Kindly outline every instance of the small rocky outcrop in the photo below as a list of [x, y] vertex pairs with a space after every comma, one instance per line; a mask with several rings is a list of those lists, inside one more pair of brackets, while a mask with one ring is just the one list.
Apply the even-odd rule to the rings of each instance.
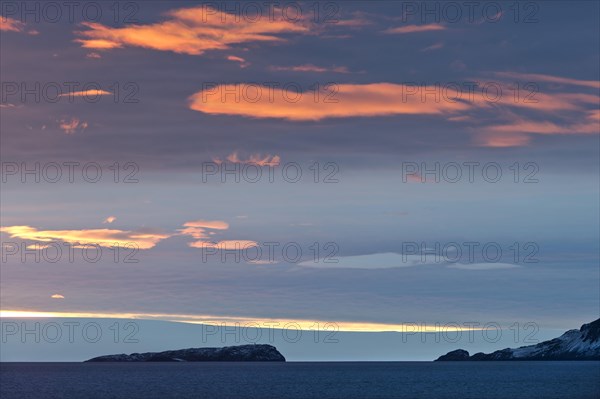
[[230, 361], [285, 362], [285, 358], [274, 346], [262, 344], [260, 345], [248, 345], [232, 346], [220, 348], [192, 348], [159, 352], [135, 353], [129, 355], [125, 354], [105, 355], [86, 360], [86, 362], [199, 362], [222, 361]]
[[445, 355], [440, 356], [437, 360], [438, 361], [460, 361], [469, 360], [469, 352], [465, 350], [459, 349], [449, 352]]

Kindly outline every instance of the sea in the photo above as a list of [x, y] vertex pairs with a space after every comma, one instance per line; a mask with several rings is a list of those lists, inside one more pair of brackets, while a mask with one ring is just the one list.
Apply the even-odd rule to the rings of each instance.
[[422, 398], [441, 399], [445, 398], [476, 399], [488, 398], [509, 399], [575, 398], [584, 399], [600, 398], [600, 361], [524, 361], [518, 362], [505, 361], [501, 362], [303, 362], [269, 363], [265, 362], [145, 363], [0, 363], [0, 399], [47, 398], [245, 398], [296, 398], [300, 399], [313, 398]]

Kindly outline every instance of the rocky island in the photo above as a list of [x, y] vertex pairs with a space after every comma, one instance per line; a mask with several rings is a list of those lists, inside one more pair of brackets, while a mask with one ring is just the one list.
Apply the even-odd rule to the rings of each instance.
[[84, 362], [207, 362], [232, 361], [281, 362], [285, 362], [285, 358], [274, 346], [263, 344], [257, 344], [255, 345], [248, 345], [232, 346], [220, 348], [192, 348], [159, 352], [135, 353], [129, 355], [125, 354], [106, 355], [93, 358]]
[[559, 337], [551, 340], [545, 341], [535, 345], [525, 346], [517, 348], [508, 348], [496, 351], [488, 354], [478, 353], [470, 356], [468, 351], [462, 349], [454, 350], [440, 357], [435, 361], [488, 361], [517, 360], [600, 360], [600, 318], [590, 323], [582, 325], [580, 329], [569, 330]]

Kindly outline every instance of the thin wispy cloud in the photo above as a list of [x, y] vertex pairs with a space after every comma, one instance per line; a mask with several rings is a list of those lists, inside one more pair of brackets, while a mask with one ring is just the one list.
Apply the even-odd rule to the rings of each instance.
[[446, 26], [436, 23], [430, 23], [432, 24], [416, 25], [408, 25], [400, 27], [390, 28], [384, 31], [384, 33], [389, 34], [405, 34], [426, 32], [447, 30]]
[[578, 86], [600, 89], [600, 81], [588, 80], [582, 80], [564, 77], [542, 74], [529, 73], [507, 72], [495, 72], [495, 75], [506, 78], [523, 80], [533, 82], [544, 82]]
[[518, 265], [498, 262], [484, 262], [456, 263], [450, 262], [448, 258], [433, 253], [413, 254], [385, 253], [377, 253], [373, 254], [341, 257], [335, 259], [317, 259], [301, 262], [297, 265], [304, 267], [322, 269], [353, 269], [366, 270], [389, 269], [396, 269], [414, 267], [439, 267], [468, 270], [490, 270], [518, 268]]
[[346, 66], [338, 66], [326, 67], [318, 66], [311, 64], [303, 64], [305, 65], [291, 66], [273, 66], [269, 67], [270, 70], [277, 71], [307, 72], [318, 73], [327, 73], [329, 72], [346, 74], [351, 73]]
[[436, 43], [432, 45], [426, 47], [420, 50], [422, 52], [426, 52], [440, 49], [444, 47], [444, 43], [439, 42], [441, 43]]
[[491, 270], [513, 269], [521, 267], [519, 265], [506, 263], [494, 263], [490, 262], [488, 263], [455, 263], [448, 266], [448, 268], [455, 269], [480, 271]]
[[259, 246], [257, 242], [249, 240], [223, 240], [218, 242], [202, 241], [198, 241], [190, 243], [189, 246], [193, 248], [212, 248], [220, 250], [238, 250], [240, 251]]
[[248, 62], [243, 58], [238, 56], [230, 55], [228, 57], [227, 55], [227, 60], [239, 63], [240, 67], [241, 68], [245, 68], [249, 66], [251, 64]]

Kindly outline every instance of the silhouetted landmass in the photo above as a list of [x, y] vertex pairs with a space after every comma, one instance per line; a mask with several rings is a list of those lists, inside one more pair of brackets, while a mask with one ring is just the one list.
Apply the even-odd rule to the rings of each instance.
[[470, 356], [468, 351], [460, 349], [449, 352], [445, 355], [439, 357], [436, 361], [491, 361], [514, 360], [600, 360], [600, 318], [590, 323], [582, 325], [579, 330], [575, 329], [566, 332], [557, 338], [534, 345], [520, 347], [515, 349], [511, 348], [502, 349], [489, 354], [479, 353]]
[[192, 348], [159, 352], [135, 353], [129, 355], [125, 354], [105, 355], [86, 360], [86, 362], [207, 362], [232, 361], [285, 362], [285, 358], [274, 346], [262, 344], [260, 345], [248, 345], [232, 346], [220, 348]]

